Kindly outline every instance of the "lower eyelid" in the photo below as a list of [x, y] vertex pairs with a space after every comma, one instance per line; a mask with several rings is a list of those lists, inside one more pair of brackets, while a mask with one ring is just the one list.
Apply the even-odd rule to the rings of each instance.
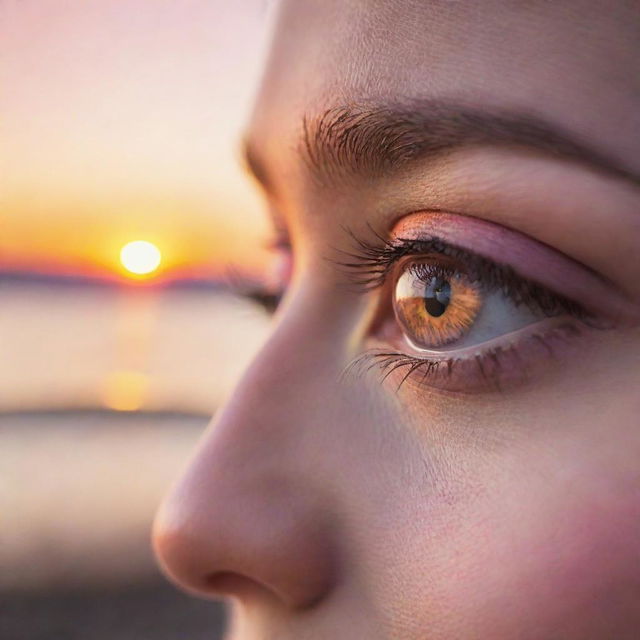
[[[503, 392], [524, 386], [541, 376], [553, 363], [564, 362], [571, 355], [582, 351], [582, 340], [578, 339], [591, 328], [573, 318], [549, 318], [506, 336], [510, 342], [505, 342], [505, 336], [471, 347], [447, 352], [427, 352], [423, 350], [408, 352], [406, 345], [394, 353], [384, 349], [373, 348], [361, 356], [365, 371], [380, 369], [381, 381], [396, 379], [398, 391], [404, 384], [429, 390], [463, 395], [498, 391]], [[360, 365], [357, 360], [353, 365]]]

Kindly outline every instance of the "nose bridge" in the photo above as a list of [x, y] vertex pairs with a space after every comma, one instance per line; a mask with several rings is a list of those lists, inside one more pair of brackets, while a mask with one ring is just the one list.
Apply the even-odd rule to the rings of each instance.
[[154, 543], [161, 564], [172, 579], [188, 590], [207, 595], [238, 595], [255, 586], [269, 591], [288, 606], [304, 606], [322, 597], [329, 589], [335, 576], [334, 549], [331, 533], [331, 508], [316, 475], [309, 466], [309, 443], [307, 439], [311, 415], [309, 402], [318, 386], [329, 384], [335, 376], [318, 376], [314, 340], [305, 339], [303, 328], [281, 325], [275, 332], [244, 375], [229, 402], [209, 427], [189, 467], [161, 507], [154, 528]]

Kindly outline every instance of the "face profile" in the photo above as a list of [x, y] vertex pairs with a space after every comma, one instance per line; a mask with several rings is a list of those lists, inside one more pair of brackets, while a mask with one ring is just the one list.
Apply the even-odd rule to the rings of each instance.
[[160, 564], [175, 584], [200, 597], [229, 599], [233, 606], [228, 638], [389, 639], [631, 639], [640, 636], [640, 143], [639, 8], [632, 3], [467, 1], [287, 0], [280, 5], [271, 50], [244, 142], [246, 162], [273, 222], [280, 299], [270, 336], [207, 431], [190, 464], [158, 511], [153, 540]]

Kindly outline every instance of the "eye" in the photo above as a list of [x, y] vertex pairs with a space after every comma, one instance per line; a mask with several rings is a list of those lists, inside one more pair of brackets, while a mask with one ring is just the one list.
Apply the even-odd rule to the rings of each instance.
[[[391, 278], [394, 283], [392, 297], [393, 316], [386, 319], [385, 338], [390, 345], [399, 348], [399, 354], [384, 353], [382, 360], [385, 370], [400, 368], [406, 365], [411, 373], [420, 372], [423, 381], [440, 388], [469, 390], [503, 385], [508, 377], [522, 379], [526, 372], [523, 365], [540, 356], [548, 357], [551, 344], [560, 337], [564, 339], [569, 332], [574, 332], [584, 314], [578, 307], [547, 290], [487, 261], [480, 261], [460, 252], [458, 258], [435, 253], [415, 259], [407, 258], [400, 262]], [[447, 248], [449, 254], [455, 253], [452, 248]]]
[[436, 254], [417, 260], [408, 259], [399, 265], [393, 293], [393, 308], [398, 326], [403, 332], [405, 341], [411, 349], [423, 355], [438, 356], [456, 350], [458, 356], [463, 355], [461, 349], [467, 349], [515, 332], [546, 319], [561, 317], [586, 317], [586, 313], [568, 301], [554, 299], [554, 294], [522, 279], [512, 273], [503, 274], [505, 281], [500, 286], [495, 280], [495, 269], [486, 264], [482, 269], [494, 271], [494, 281], [489, 277], [483, 278], [482, 273], [472, 273], [463, 261], [458, 262], [441, 255]]
[[[349, 260], [341, 263], [353, 275], [352, 280], [366, 289], [378, 291], [378, 310], [369, 330], [366, 351], [351, 366], [363, 363], [367, 372], [378, 364], [384, 379], [398, 373], [400, 386], [407, 380], [446, 390], [469, 392], [503, 389], [508, 385], [527, 381], [539, 374], [591, 329], [615, 328], [614, 317], [602, 310], [617, 308], [619, 299], [611, 292], [611, 286], [589, 270], [534, 240], [498, 226], [475, 221], [467, 225], [486, 239], [495, 234], [496, 242], [488, 243], [496, 255], [511, 259], [535, 276], [538, 269], [542, 284], [510, 263], [495, 260], [472, 250], [476, 237], [473, 233], [460, 233], [461, 224], [449, 225], [462, 239], [461, 244], [455, 244], [454, 233], [445, 228], [442, 237], [413, 228], [411, 237], [397, 237], [386, 240], [377, 234], [378, 245], [357, 240], [357, 253], [349, 254]], [[574, 292], [583, 302], [563, 294], [563, 289]]]
[[432, 349], [453, 343], [462, 338], [472, 327], [482, 307], [483, 294], [478, 283], [472, 281], [467, 274], [451, 265], [446, 266], [434, 261], [425, 261], [407, 263], [396, 281], [393, 299], [393, 305], [396, 317], [407, 337], [417, 348]]

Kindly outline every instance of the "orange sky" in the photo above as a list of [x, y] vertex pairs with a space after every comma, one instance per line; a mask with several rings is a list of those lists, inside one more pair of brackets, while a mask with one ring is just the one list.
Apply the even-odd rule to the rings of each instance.
[[236, 159], [238, 136], [249, 109], [262, 58], [268, 14], [265, 0], [243, 0], [237, 3], [220, 0], [37, 0], [2, 0], [0, 10], [0, 268], [50, 269], [57, 264], [73, 270], [116, 269], [120, 246], [130, 240], [143, 239], [155, 242], [162, 249], [167, 270], [180, 266], [209, 270], [233, 257], [246, 264], [260, 262], [256, 246], [268, 229], [257, 193], [242, 174]]

